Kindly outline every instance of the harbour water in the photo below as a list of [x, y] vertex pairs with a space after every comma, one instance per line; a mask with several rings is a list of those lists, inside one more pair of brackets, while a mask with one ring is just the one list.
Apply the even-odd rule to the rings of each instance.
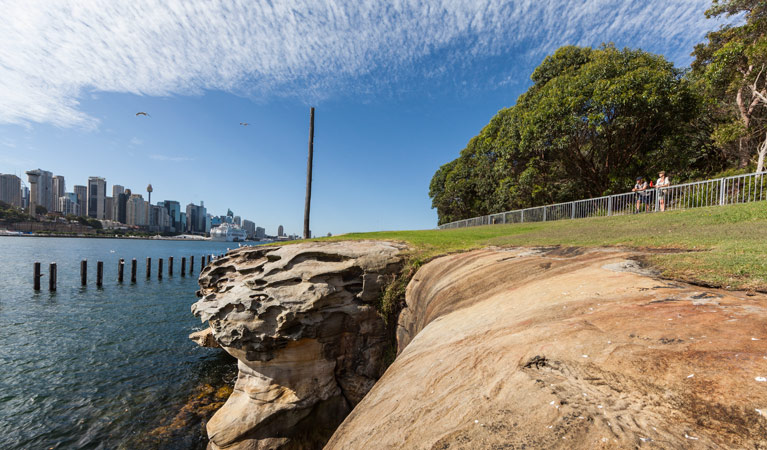
[[[177, 429], [171, 434], [156, 433], [157, 428], [168, 424], [201, 384], [212, 383], [221, 378], [232, 363], [220, 350], [200, 348], [188, 339], [188, 334], [204, 327], [189, 311], [194, 301], [202, 254], [219, 254], [238, 244], [204, 241], [160, 241], [156, 240], [0, 237], [0, 434], [0, 449], [114, 449], [170, 448], [188, 449], [204, 447], [198, 423], [196, 430]], [[43, 277], [41, 292], [33, 291], [33, 264], [39, 260], [46, 275], [50, 261], [58, 264], [58, 291], [47, 292], [47, 276]], [[80, 262], [83, 258], [88, 260], [88, 287], [80, 287]], [[99, 259], [104, 262], [104, 286], [96, 288], [96, 263]], [[138, 260], [138, 283], [130, 283], [130, 262], [133, 257]], [[121, 257], [126, 261], [124, 283], [117, 283], [118, 262]], [[157, 280], [157, 261], [160, 257], [166, 259], [163, 280]], [[144, 266], [146, 257], [152, 257], [152, 277], [146, 280]], [[175, 258], [174, 276], [168, 276], [167, 266], [170, 255]], [[187, 276], [180, 276], [181, 257], [187, 257]], [[189, 256], [195, 256], [195, 267], [191, 276], [188, 271]]]

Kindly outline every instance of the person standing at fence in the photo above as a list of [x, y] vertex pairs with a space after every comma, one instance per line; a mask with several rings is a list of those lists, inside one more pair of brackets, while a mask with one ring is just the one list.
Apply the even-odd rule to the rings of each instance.
[[656, 182], [656, 187], [659, 200], [660, 211], [665, 211], [665, 205], [666, 189], [670, 184], [670, 179], [666, 176], [665, 171], [659, 171], [659, 177]]
[[646, 182], [642, 176], [636, 178], [636, 183], [632, 191], [636, 193], [637, 197], [636, 204], [636, 213], [641, 212], [641, 204], [645, 204], [645, 210], [649, 212], [648, 195], [647, 188], [648, 186]]

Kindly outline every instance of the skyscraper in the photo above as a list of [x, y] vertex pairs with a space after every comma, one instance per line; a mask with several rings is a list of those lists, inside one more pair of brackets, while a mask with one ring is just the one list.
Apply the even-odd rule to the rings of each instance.
[[105, 219], [106, 180], [103, 177], [89, 177], [87, 188], [87, 208], [86, 213], [88, 217], [99, 219]]
[[35, 214], [37, 206], [43, 206], [49, 211], [54, 211], [53, 190], [53, 177], [51, 172], [39, 169], [31, 170], [26, 172], [30, 186], [30, 193], [29, 210], [30, 214]]
[[73, 191], [77, 198], [77, 202], [80, 207], [79, 216], [87, 216], [87, 187], [80, 185], [74, 185]]
[[186, 228], [182, 226], [181, 219], [181, 210], [179, 201], [168, 200], [164, 200], [163, 205], [169, 214], [170, 224], [170, 231], [175, 232], [184, 232]]
[[11, 205], [18, 207], [23, 207], [22, 198], [21, 180], [18, 176], [11, 174], [0, 174], [0, 200]]
[[64, 193], [66, 194], [58, 198], [58, 211], [65, 215], [74, 215], [76, 216], [80, 214], [80, 207], [77, 201], [77, 195], [73, 193]]
[[242, 222], [242, 228], [246, 231], [248, 238], [252, 239], [253, 238], [255, 237], [256, 229], [255, 223], [247, 219]]
[[128, 199], [126, 205], [126, 225], [143, 226], [148, 225], [147, 220], [147, 204], [143, 199], [142, 195], [138, 194], [132, 194]]
[[59, 205], [59, 201], [60, 197], [64, 196], [66, 191], [65, 186], [65, 181], [64, 176], [58, 175], [52, 178], [52, 193], [54, 202], [54, 206], [53, 210], [56, 211], [61, 212]]
[[278, 230], [278, 237], [280, 237], [284, 235], [284, 229], [282, 225], [279, 225]]
[[127, 202], [131, 195], [130, 189], [128, 189], [123, 192], [119, 193], [115, 198], [114, 203], [115, 211], [114, 216], [114, 220], [121, 223], [127, 224]]
[[198, 206], [191, 203], [186, 206], [186, 221], [187, 219], [186, 231], [190, 233], [197, 233], [202, 234], [206, 233], [207, 213], [203, 202]]
[[113, 198], [117, 198], [120, 194], [125, 192], [124, 186], [114, 184], [112, 190], [112, 196]]
[[105, 219], [108, 220], [114, 220], [115, 214], [115, 206], [114, 197], [109, 196], [105, 198]]

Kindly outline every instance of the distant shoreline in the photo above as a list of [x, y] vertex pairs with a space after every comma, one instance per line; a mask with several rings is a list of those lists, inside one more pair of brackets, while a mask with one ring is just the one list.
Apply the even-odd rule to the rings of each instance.
[[[214, 241], [209, 238], [189, 239], [185, 238], [169, 237], [141, 236], [116, 236], [94, 235], [60, 235], [38, 234], [0, 234], [0, 237], [28, 237], [51, 238], [75, 238], [98, 239], [140, 240], [154, 240], [171, 241], [194, 242], [225, 242], [227, 241]], [[265, 243], [263, 244], [274, 242], [270, 240], [260, 241], [256, 241], [246, 240], [248, 241], [234, 242], [227, 242], [231, 244], [239, 243], [240, 244], [253, 243]]]

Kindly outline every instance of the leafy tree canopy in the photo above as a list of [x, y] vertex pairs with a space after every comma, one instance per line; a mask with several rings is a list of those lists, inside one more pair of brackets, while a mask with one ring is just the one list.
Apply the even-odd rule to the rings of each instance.
[[696, 46], [693, 53], [692, 75], [707, 98], [709, 113], [715, 120], [712, 132], [712, 138], [728, 158], [734, 159], [738, 167], [746, 167], [755, 156], [759, 156], [758, 170], [762, 169], [767, 143], [767, 61], [767, 3], [763, 0], [714, 0], [711, 7], [706, 12], [707, 17], [728, 16], [741, 16], [745, 23], [739, 26], [728, 25], [707, 34], [707, 42]]
[[619, 50], [610, 44], [597, 49], [569, 46], [561, 48], [544, 60], [531, 76], [533, 84], [518, 100], [515, 106], [500, 111], [480, 133], [470, 141], [457, 159], [441, 167], [435, 174], [430, 185], [431, 205], [437, 209], [440, 223], [507, 210], [601, 195], [627, 189], [636, 175], [648, 175], [659, 169], [688, 172], [701, 162], [700, 151], [675, 138], [686, 133], [692, 119], [697, 117], [702, 102], [682, 73], [661, 56], [638, 50], [627, 49]]

